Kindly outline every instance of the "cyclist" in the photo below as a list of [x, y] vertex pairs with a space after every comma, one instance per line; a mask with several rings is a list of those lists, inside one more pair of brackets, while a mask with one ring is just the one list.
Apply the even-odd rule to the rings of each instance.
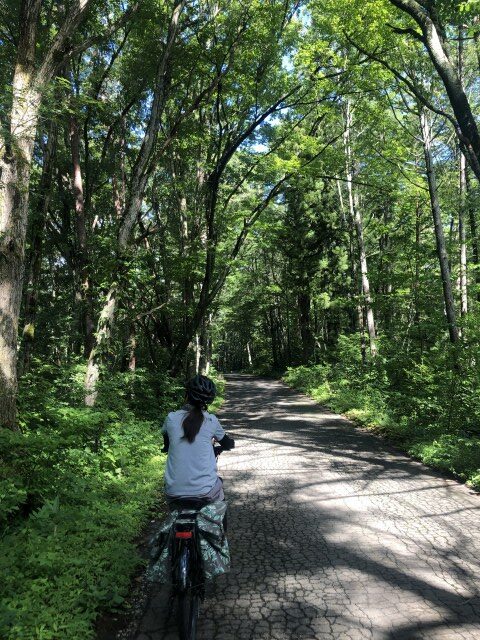
[[235, 447], [234, 440], [226, 434], [217, 417], [207, 412], [207, 406], [215, 399], [216, 389], [214, 382], [206, 376], [196, 375], [186, 385], [186, 404], [179, 410], [169, 413], [162, 427], [164, 442], [163, 452], [169, 452], [165, 474], [165, 488], [168, 503], [182, 499], [197, 498], [210, 502], [224, 500], [223, 482], [217, 473], [213, 441], [218, 442], [222, 450], [229, 450]]

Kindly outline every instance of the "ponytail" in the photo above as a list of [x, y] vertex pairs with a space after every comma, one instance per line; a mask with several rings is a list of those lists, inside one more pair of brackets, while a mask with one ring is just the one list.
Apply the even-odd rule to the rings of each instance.
[[182, 439], [186, 439], [189, 443], [193, 443], [200, 429], [203, 422], [204, 418], [202, 410], [202, 404], [189, 402], [192, 406], [192, 407], [187, 415], [184, 419], [182, 424], [184, 433]]

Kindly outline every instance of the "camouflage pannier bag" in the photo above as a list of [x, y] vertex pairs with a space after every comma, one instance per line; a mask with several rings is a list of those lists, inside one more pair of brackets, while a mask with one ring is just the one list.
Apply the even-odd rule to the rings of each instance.
[[[208, 504], [199, 510], [182, 509], [182, 522], [185, 522], [185, 515], [190, 516], [191, 522], [195, 524], [197, 544], [199, 544], [203, 573], [206, 580], [210, 580], [230, 570], [230, 556], [228, 544], [224, 531], [223, 522], [227, 507], [226, 501], [221, 501]], [[174, 509], [156, 533], [151, 540], [152, 547], [150, 564], [147, 570], [147, 578], [150, 582], [161, 583], [167, 583], [171, 582], [172, 567], [171, 562], [174, 539], [175, 524], [180, 512]]]

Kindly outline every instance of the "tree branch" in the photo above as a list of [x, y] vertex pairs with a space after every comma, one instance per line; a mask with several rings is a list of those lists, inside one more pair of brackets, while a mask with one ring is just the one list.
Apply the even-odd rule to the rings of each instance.
[[62, 63], [67, 59], [79, 54], [94, 45], [102, 43], [107, 38], [115, 33], [130, 20], [140, 7], [141, 0], [137, 0], [132, 6], [128, 8], [122, 16], [105, 30], [101, 35], [87, 39], [81, 44], [73, 48], [65, 54], [65, 59]]
[[387, 23], [387, 25], [390, 29], [396, 33], [403, 35], [409, 35], [418, 41], [425, 45], [425, 40], [422, 34], [415, 30], [411, 28], [400, 28], [390, 24], [391, 23]]
[[93, 0], [75, 0], [72, 5], [51, 44], [40, 67], [37, 72], [35, 78], [37, 86], [42, 87], [52, 78], [57, 69], [63, 65], [66, 60], [66, 51], [69, 40], [85, 16], [87, 11], [92, 4]]
[[54, 39], [36, 75], [36, 82], [38, 86], [42, 86], [52, 78], [56, 71], [67, 62], [70, 58], [79, 54], [93, 45], [101, 42], [117, 31], [122, 26], [127, 22], [140, 6], [140, 0], [127, 9], [121, 18], [116, 21], [106, 29], [99, 36], [88, 38], [79, 45], [75, 46], [70, 46], [69, 41], [72, 36], [85, 17], [88, 10], [92, 4], [94, 0], [76, 0], [73, 4], [64, 21]]
[[383, 66], [392, 73], [392, 75], [408, 87], [412, 94], [430, 110], [435, 113], [444, 117], [450, 121], [454, 127], [456, 131], [459, 131], [457, 122], [455, 117], [434, 105], [426, 97], [414, 83], [403, 75], [396, 69], [390, 65], [387, 61], [366, 50], [353, 40], [349, 34], [345, 33], [347, 39], [358, 51], [366, 56], [366, 60], [372, 60]]

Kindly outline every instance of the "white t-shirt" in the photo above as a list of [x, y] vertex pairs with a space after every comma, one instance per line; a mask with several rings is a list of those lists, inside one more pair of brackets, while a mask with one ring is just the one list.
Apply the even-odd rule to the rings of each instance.
[[188, 411], [183, 409], [173, 412], [169, 413], [162, 427], [162, 432], [166, 432], [169, 437], [168, 459], [165, 474], [165, 487], [167, 495], [176, 497], [205, 496], [211, 491], [217, 480], [216, 462], [212, 444], [212, 438], [219, 441], [226, 435], [216, 416], [203, 410], [204, 420], [194, 442], [190, 443], [186, 439], [182, 439], [184, 434], [182, 423]]

